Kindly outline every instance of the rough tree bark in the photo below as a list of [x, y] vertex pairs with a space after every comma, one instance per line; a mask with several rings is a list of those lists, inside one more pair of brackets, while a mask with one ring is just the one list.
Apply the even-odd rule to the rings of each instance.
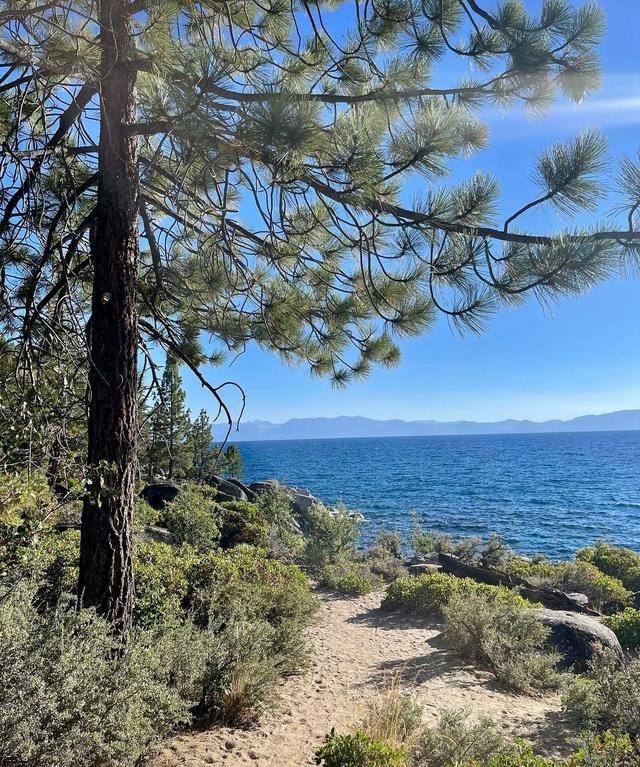
[[91, 249], [93, 268], [92, 314], [88, 331], [90, 349], [88, 444], [88, 459], [91, 483], [83, 506], [79, 585], [79, 602], [84, 606], [92, 606], [112, 623], [116, 635], [126, 642], [130, 629], [133, 598], [132, 521], [137, 462], [136, 445], [138, 434], [137, 367], [138, 319], [136, 297], [138, 247], [138, 144], [126, 128], [136, 120], [134, 48], [131, 19], [120, 0], [102, 0], [99, 5], [102, 50], [100, 92], [101, 116], [99, 150], [99, 176], [95, 225]]

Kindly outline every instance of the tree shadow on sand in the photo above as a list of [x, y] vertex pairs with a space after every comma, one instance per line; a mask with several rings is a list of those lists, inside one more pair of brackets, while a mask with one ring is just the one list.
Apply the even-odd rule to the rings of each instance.
[[384, 630], [423, 629], [427, 631], [442, 631], [442, 623], [432, 619], [422, 618], [399, 612], [391, 612], [383, 610], [379, 607], [367, 609], [363, 612], [348, 618], [346, 622], [353, 624], [362, 624], [372, 628]]

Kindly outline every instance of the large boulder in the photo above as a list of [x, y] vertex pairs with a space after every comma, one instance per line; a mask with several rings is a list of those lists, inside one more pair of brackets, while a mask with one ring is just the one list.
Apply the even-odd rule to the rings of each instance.
[[570, 668], [579, 673], [584, 672], [593, 654], [593, 646], [597, 643], [610, 649], [622, 660], [624, 656], [621, 646], [615, 634], [595, 617], [568, 611], [543, 608], [530, 610], [532, 614], [546, 626], [550, 629], [549, 644], [562, 655], [561, 668]]
[[139, 541], [147, 543], [155, 542], [166, 543], [170, 544], [174, 542], [174, 537], [168, 529], [162, 527], [150, 525], [146, 525], [134, 532], [134, 537]]
[[139, 494], [150, 506], [156, 510], [161, 510], [165, 507], [166, 503], [173, 501], [178, 494], [179, 490], [177, 486], [167, 483], [158, 483], [145, 486]]
[[245, 490], [245, 486], [238, 480], [226, 479], [213, 475], [207, 482], [216, 489], [218, 493], [218, 498], [222, 501], [249, 501], [249, 496]]

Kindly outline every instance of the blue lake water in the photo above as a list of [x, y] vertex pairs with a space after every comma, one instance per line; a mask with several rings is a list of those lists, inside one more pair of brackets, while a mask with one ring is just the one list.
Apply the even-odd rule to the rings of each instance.
[[365, 514], [364, 536], [369, 539], [382, 526], [409, 533], [412, 510], [419, 513], [425, 527], [458, 535], [486, 535], [494, 530], [501, 533], [521, 553], [543, 552], [552, 557], [565, 557], [599, 537], [640, 550], [640, 431], [550, 434], [413, 437], [247, 442], [239, 443], [245, 466], [245, 481], [273, 478], [306, 488], [329, 504], [340, 500]]

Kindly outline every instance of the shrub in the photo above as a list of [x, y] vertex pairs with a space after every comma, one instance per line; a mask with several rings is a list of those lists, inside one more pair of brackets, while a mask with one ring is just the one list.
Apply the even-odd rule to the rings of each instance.
[[634, 659], [623, 665], [610, 649], [599, 647], [589, 663], [588, 673], [580, 677], [572, 677], [567, 687], [563, 700], [564, 708], [568, 714], [582, 729], [597, 732], [612, 730], [636, 736], [640, 735], [640, 659]]
[[626, 588], [632, 591], [640, 591], [640, 555], [628, 548], [615, 546], [600, 540], [594, 546], [585, 548], [577, 552], [576, 559], [589, 563], [597, 567], [600, 571], [621, 581]]
[[521, 740], [517, 740], [512, 753], [502, 754], [495, 756], [488, 762], [487, 767], [556, 767], [556, 763], [534, 753], [530, 745]]
[[320, 585], [344, 595], [355, 596], [368, 594], [383, 584], [382, 579], [374, 574], [367, 564], [349, 562], [337, 564], [325, 565], [320, 572], [319, 581]]
[[[224, 549], [231, 549], [242, 544], [254, 546], [265, 546], [267, 538], [267, 527], [263, 521], [258, 521], [245, 517], [245, 511], [233, 507], [240, 506], [252, 506], [248, 504], [234, 504], [229, 504], [233, 508], [224, 508], [222, 512], [220, 538], [220, 546]], [[257, 513], [250, 512], [252, 516], [256, 517]]]
[[378, 696], [370, 703], [361, 728], [367, 735], [375, 740], [388, 743], [396, 747], [405, 746], [413, 740], [421, 723], [422, 707], [418, 705], [412, 697], [401, 693], [397, 678], [382, 695]]
[[482, 567], [498, 569], [502, 569], [515, 555], [513, 551], [500, 534], [493, 532], [489, 537], [482, 547], [479, 554], [479, 562]]
[[188, 574], [197, 561], [196, 555], [192, 548], [187, 546], [177, 549], [168, 544], [159, 542], [137, 542], [134, 551], [134, 564], [136, 595], [134, 606], [134, 621], [136, 625], [148, 628], [159, 624], [170, 625], [174, 624], [184, 616], [184, 605], [188, 591]]
[[152, 507], [140, 497], [136, 497], [134, 504], [134, 522], [138, 525], [142, 526], [149, 525], [157, 525], [160, 518], [160, 512]]
[[591, 734], [587, 736], [584, 746], [567, 760], [567, 767], [636, 767], [640, 762], [640, 741], [633, 742], [628, 735], [607, 731], [597, 735]]
[[640, 649], [640, 610], [629, 607], [621, 612], [604, 618], [603, 623], [615, 633], [624, 649], [629, 650], [636, 650]]
[[335, 513], [321, 506], [314, 506], [309, 510], [306, 521], [305, 533], [306, 543], [304, 555], [304, 562], [312, 571], [319, 572], [325, 565], [343, 562], [353, 556], [360, 531], [360, 520], [341, 506]]
[[465, 657], [476, 660], [486, 667], [505, 685], [517, 692], [529, 692], [558, 686], [559, 676], [555, 669], [558, 661], [558, 655], [544, 651], [544, 645], [550, 631], [535, 616], [510, 600], [501, 598], [496, 594], [460, 592], [451, 596], [443, 611], [445, 619], [445, 634], [453, 649]]
[[145, 640], [134, 637], [126, 654], [120, 658], [106, 624], [89, 611], [61, 610], [36, 611], [33, 606], [34, 585], [21, 584], [18, 588], [0, 593], [0, 763], [20, 767], [40, 767], [46, 765], [64, 767], [117, 765], [123, 767], [136, 764], [151, 742], [188, 720], [191, 701], [182, 699], [177, 689], [168, 684], [169, 669]]
[[278, 678], [290, 668], [289, 647], [283, 646], [278, 636], [279, 630], [263, 619], [234, 617], [210, 625], [206, 632], [205, 657], [201, 698], [195, 710], [196, 715], [200, 723], [210, 725], [215, 723], [237, 726], [248, 726], [255, 722], [274, 697]]
[[509, 603], [517, 607], [532, 607], [527, 601], [516, 592], [505, 587], [498, 587], [479, 583], [467, 578], [461, 579], [445, 573], [432, 573], [418, 576], [406, 576], [399, 578], [388, 586], [382, 605], [384, 610], [403, 610], [422, 617], [441, 616], [448, 601], [455, 594], [484, 594]]
[[572, 562], [560, 563], [552, 567], [551, 578], [551, 585], [566, 592], [579, 592], [587, 595], [592, 605], [597, 609], [603, 611], [613, 611], [630, 602], [631, 594], [618, 579], [603, 573], [596, 567], [588, 562], [578, 561]]
[[287, 618], [294, 618], [306, 621], [315, 613], [317, 601], [311, 593], [309, 581], [299, 567], [282, 563], [268, 557], [266, 550], [250, 546], [239, 546], [228, 552], [213, 552], [194, 561], [189, 572], [189, 604], [204, 621], [211, 611], [217, 614], [245, 614], [266, 616], [270, 622], [275, 623]]
[[199, 551], [208, 551], [216, 548], [220, 540], [220, 531], [219, 527], [220, 507], [215, 501], [215, 490], [206, 486], [184, 483], [174, 501], [166, 504], [159, 517], [159, 523], [170, 531], [178, 544], [189, 544]]
[[439, 533], [435, 531], [423, 532], [418, 514], [413, 516], [413, 524], [411, 534], [411, 545], [417, 554], [441, 553], [452, 554], [464, 562], [475, 562], [478, 558], [478, 553], [482, 544], [482, 538], [476, 537], [462, 538], [456, 542], [451, 535]]
[[407, 762], [406, 755], [403, 749], [395, 748], [386, 743], [374, 740], [360, 730], [354, 734], [336, 735], [333, 729], [330, 734], [326, 736], [322, 747], [316, 752], [315, 757], [316, 764], [328, 767], [403, 767]]
[[406, 569], [402, 560], [402, 544], [399, 534], [394, 531], [382, 531], [377, 537], [372, 545], [358, 555], [357, 560], [366, 563], [374, 574], [380, 576], [385, 582], [390, 582], [406, 574]]
[[509, 572], [524, 578], [537, 585], [545, 585], [562, 590], [567, 593], [576, 592], [582, 593], [589, 597], [591, 604], [598, 610], [614, 611], [629, 602], [631, 594], [623, 585], [621, 581], [600, 571], [596, 566], [585, 561], [563, 562], [553, 564], [549, 562], [535, 563], [529, 562], [519, 559], [509, 561], [507, 568]]
[[450, 710], [443, 713], [435, 725], [422, 730], [412, 751], [412, 767], [450, 767], [475, 764], [484, 765], [495, 757], [511, 753], [513, 749], [503, 737], [495, 725], [486, 716], [473, 720], [467, 712], [460, 710]]

